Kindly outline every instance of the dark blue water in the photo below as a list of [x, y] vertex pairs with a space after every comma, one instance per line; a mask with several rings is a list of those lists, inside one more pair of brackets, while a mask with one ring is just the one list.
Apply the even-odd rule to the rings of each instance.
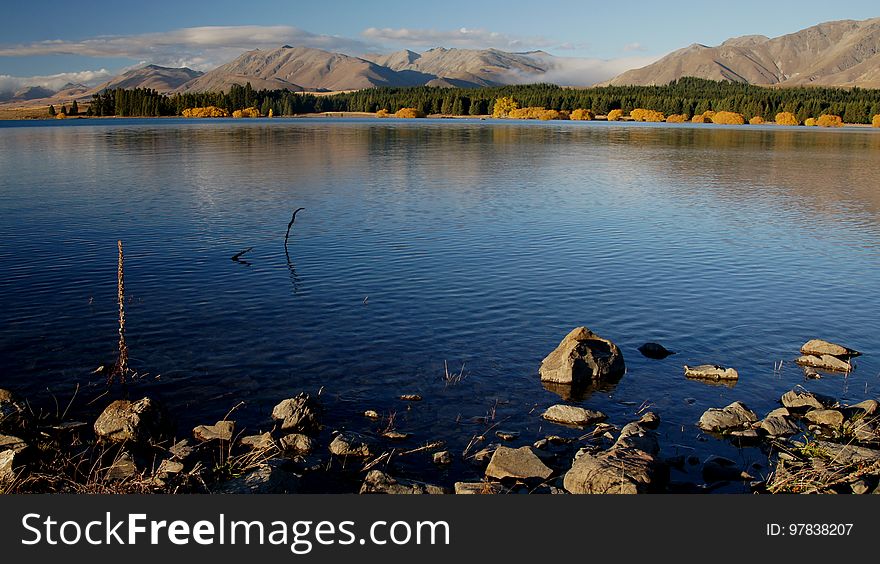
[[[0, 357], [0, 385], [32, 397], [69, 399], [78, 383], [80, 405], [101, 394], [103, 378], [89, 373], [114, 359], [116, 344], [116, 239], [123, 240], [126, 252], [127, 334], [131, 365], [143, 375], [131, 393], [159, 395], [176, 412], [182, 430], [221, 418], [241, 400], [236, 419], [251, 430], [269, 427], [268, 414], [275, 402], [303, 390], [322, 393], [329, 428], [374, 432], [384, 425], [363, 418], [365, 408], [394, 414], [398, 430], [413, 433], [404, 448], [444, 438], [457, 453], [488, 424], [472, 420], [493, 411], [499, 427], [521, 431], [520, 445], [549, 434], [579, 434], [540, 421], [540, 411], [561, 399], [538, 382], [539, 361], [575, 326], [585, 325], [621, 346], [629, 372], [617, 386], [579, 400], [622, 426], [646, 403], [662, 417], [664, 455], [720, 453], [746, 462], [767, 460], [757, 448], [740, 451], [717, 439], [704, 440], [695, 424], [704, 409], [742, 400], [762, 416], [797, 383], [851, 402], [880, 395], [880, 132], [587, 123], [532, 123], [312, 119], [241, 121], [123, 120], [0, 124]], [[807, 382], [792, 361], [803, 342], [818, 336], [864, 351], [853, 374]], [[742, 376], [733, 388], [684, 379], [682, 365], [707, 362], [734, 366]], [[646, 341], [658, 341], [680, 353], [663, 361], [646, 360], [635, 349]], [[476, 478], [480, 472], [458, 461], [440, 479]], [[292, 231], [288, 261], [282, 244], [291, 210], [304, 206]], [[467, 376], [455, 386], [443, 382], [444, 363]], [[419, 393], [425, 400], [411, 405], [395, 399], [402, 393]], [[252, 246], [239, 264], [230, 256]]]

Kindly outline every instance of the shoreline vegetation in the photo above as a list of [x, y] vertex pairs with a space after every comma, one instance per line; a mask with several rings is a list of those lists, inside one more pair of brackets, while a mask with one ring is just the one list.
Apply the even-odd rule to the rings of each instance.
[[15, 119], [61, 119], [75, 117], [240, 117], [369, 116], [407, 118], [434, 117], [456, 117], [555, 120], [593, 120], [683, 123], [688, 122], [727, 125], [767, 124], [837, 127], [848, 125], [869, 125], [880, 128], [880, 90], [820, 88], [772, 88], [684, 77], [665, 86], [614, 86], [579, 89], [543, 84], [467, 89], [433, 87], [375, 88], [319, 96], [282, 90], [255, 90], [249, 85], [232, 87], [230, 91], [165, 95], [149, 89], [117, 89], [95, 94], [84, 109], [75, 103], [59, 107], [0, 109], [0, 116]]

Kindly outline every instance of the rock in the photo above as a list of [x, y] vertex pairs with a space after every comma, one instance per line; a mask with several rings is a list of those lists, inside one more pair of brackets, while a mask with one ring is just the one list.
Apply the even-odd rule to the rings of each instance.
[[813, 355], [804, 355], [797, 358], [795, 362], [802, 366], [817, 368], [830, 371], [849, 372], [852, 370], [852, 365], [847, 361], [831, 355], [823, 355], [819, 356]]
[[878, 430], [878, 420], [861, 420], [852, 423], [852, 431], [853, 435], [857, 441], [862, 442], [875, 443], [880, 441], [880, 430]]
[[107, 470], [105, 476], [107, 480], [124, 480], [129, 479], [137, 475], [138, 471], [135, 462], [129, 453], [123, 453], [115, 459]]
[[272, 419], [282, 422], [280, 426], [282, 431], [312, 434], [320, 429], [321, 408], [319, 403], [307, 394], [301, 393], [295, 397], [283, 400], [273, 408]]
[[807, 366], [802, 366], [802, 369], [805, 379], [821, 379], [822, 377], [814, 368]]
[[367, 457], [372, 456], [372, 448], [370, 443], [358, 435], [350, 432], [342, 432], [336, 436], [330, 444], [329, 449], [332, 454], [342, 457]]
[[716, 365], [705, 364], [693, 367], [684, 364], [684, 373], [687, 378], [717, 380], [738, 380], [738, 374], [736, 370], [732, 368], [727, 368]]
[[747, 441], [755, 440], [761, 437], [756, 430], [751, 428], [749, 429], [729, 431], [729, 437]]
[[173, 475], [183, 472], [184, 468], [184, 464], [180, 462], [170, 459], [164, 459], [156, 471], [156, 477], [162, 479], [166, 479]]
[[638, 422], [632, 422], [624, 426], [619, 437], [612, 447], [614, 449], [627, 448], [640, 450], [654, 456], [658, 455], [660, 448], [657, 433], [644, 427]]
[[364, 416], [370, 419], [376, 420], [380, 419], [380, 417], [379, 413], [373, 410], [368, 410], [364, 412]]
[[163, 410], [158, 403], [146, 396], [138, 401], [118, 400], [114, 401], [103, 411], [94, 424], [95, 434], [101, 439], [113, 442], [147, 442], [160, 436], [166, 429], [167, 425]]
[[497, 483], [489, 482], [456, 482], [454, 485], [454, 493], [460, 495], [482, 495], [499, 494], [503, 492], [503, 486]]
[[572, 494], [630, 494], [645, 493], [651, 490], [656, 477], [656, 463], [653, 457], [643, 451], [628, 449], [613, 449], [597, 454], [583, 453], [574, 463], [564, 477], [563, 484], [565, 489]]
[[568, 405], [557, 404], [550, 407], [541, 415], [544, 419], [555, 423], [583, 427], [604, 421], [607, 417], [604, 413]]
[[589, 383], [596, 383], [607, 380], [617, 380], [624, 375], [626, 368], [622, 354], [618, 347], [611, 341], [600, 337], [584, 327], [578, 327], [571, 331], [561, 342], [543, 361], [539, 369], [541, 381], [574, 385]]
[[766, 417], [789, 417], [792, 413], [785, 407], [781, 407], [773, 410], [768, 413]]
[[785, 415], [774, 415], [772, 411], [760, 424], [760, 428], [768, 435], [772, 437], [777, 437], [788, 436], [799, 433], [801, 430], [795, 422], [794, 419], [787, 415], [787, 410]]
[[450, 493], [449, 491], [441, 487], [433, 485], [420, 483], [408, 480], [398, 479], [378, 470], [371, 470], [367, 474], [359, 492], [361, 494], [433, 494], [433, 495]]
[[13, 403], [15, 399], [11, 391], [4, 389], [0, 388], [0, 404], [9, 403]]
[[808, 391], [802, 388], [798, 387], [784, 394], [781, 399], [782, 404], [789, 409], [800, 409], [804, 408], [813, 409], [823, 409], [832, 407], [837, 403], [835, 399]]
[[815, 409], [806, 413], [805, 418], [812, 423], [828, 427], [837, 428], [841, 427], [845, 419], [843, 413], [837, 410], [829, 409]]
[[399, 399], [405, 401], [410, 401], [415, 402], [422, 401], [423, 398], [420, 395], [416, 394], [404, 394], [400, 396], [399, 395]]
[[9, 435], [4, 435], [0, 434], [0, 451], [11, 450], [17, 453], [21, 452], [27, 449], [28, 445], [25, 441], [17, 437]]
[[225, 494], [281, 494], [296, 493], [298, 485], [298, 476], [284, 469], [285, 461], [276, 459], [272, 459], [252, 470], [240, 477], [229, 480], [219, 485], [217, 492]]
[[658, 343], [648, 342], [638, 348], [639, 352], [644, 356], [651, 359], [661, 360], [671, 355], [677, 354], [675, 352], [667, 350], [665, 347]]
[[653, 412], [647, 412], [640, 418], [638, 422], [644, 427], [648, 429], [655, 430], [659, 427], [660, 421], [660, 417]]
[[443, 466], [451, 464], [453, 460], [451, 453], [447, 449], [433, 454], [432, 460], [434, 464]]
[[279, 445], [282, 450], [286, 452], [291, 452], [299, 454], [310, 454], [315, 449], [315, 441], [311, 438], [304, 434], [298, 433], [293, 433], [283, 436], [279, 441]]
[[17, 475], [15, 468], [20, 465], [16, 459], [20, 457], [19, 451], [9, 449], [11, 450], [6, 450], [0, 451], [0, 483], [9, 482], [13, 481]]
[[239, 443], [243, 446], [249, 447], [254, 450], [264, 450], [273, 447], [275, 443], [272, 437], [271, 433], [267, 432], [262, 434], [246, 436], [240, 439]]
[[215, 440], [226, 441], [231, 441], [233, 437], [235, 425], [234, 421], [219, 421], [211, 426], [202, 425], [198, 426], [193, 429], [193, 435], [197, 441], [206, 442]]
[[849, 406], [850, 409], [856, 410], [860, 410], [865, 413], [863, 414], [868, 416], [873, 415], [877, 412], [880, 407], [880, 403], [876, 400], [872, 399], [868, 399], [859, 403]]
[[503, 446], [499, 446], [493, 454], [486, 471], [486, 477], [502, 480], [510, 478], [523, 479], [535, 478], [545, 480], [552, 475], [552, 470], [541, 461], [531, 448], [527, 446], [516, 449]]
[[813, 339], [804, 344], [800, 350], [803, 355], [810, 355], [819, 356], [828, 355], [836, 357], [842, 357], [846, 358], [861, 355], [859, 352], [837, 344], [818, 339]]
[[520, 432], [512, 431], [500, 430], [496, 431], [495, 435], [499, 438], [505, 441], [512, 441], [516, 439], [520, 436]]
[[873, 489], [866, 479], [859, 479], [849, 484], [853, 494], [860, 495], [868, 494]]
[[745, 429], [757, 421], [757, 415], [741, 402], [735, 402], [723, 408], [709, 408], [700, 418], [698, 425], [702, 430], [712, 432], [725, 432]]
[[711, 456], [704, 464], [702, 470], [703, 479], [707, 482], [729, 481], [750, 480], [754, 478], [747, 473], [739, 469], [737, 463], [730, 459], [718, 456]]
[[387, 431], [381, 434], [383, 437], [390, 440], [402, 440], [406, 439], [410, 437], [409, 433], [400, 432], [392, 430], [391, 431]]
[[826, 457], [844, 465], [864, 463], [872, 463], [880, 461], [880, 450], [873, 449], [852, 445], [846, 445], [820, 440], [815, 440], [810, 442], [814, 449], [824, 453]]
[[183, 439], [169, 448], [169, 452], [176, 458], [179, 460], [184, 461], [191, 456], [195, 452], [195, 448], [193, 447], [188, 439]]

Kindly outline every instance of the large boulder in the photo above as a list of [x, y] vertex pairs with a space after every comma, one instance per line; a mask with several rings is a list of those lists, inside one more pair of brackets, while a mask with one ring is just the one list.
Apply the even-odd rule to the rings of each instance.
[[815, 409], [806, 413], [805, 418], [811, 423], [818, 425], [835, 429], [840, 428], [843, 424], [845, 420], [844, 414], [840, 411], [833, 409]]
[[361, 494], [444, 494], [451, 493], [446, 489], [438, 486], [407, 480], [395, 478], [385, 473], [378, 470], [371, 470], [367, 474], [359, 492]]
[[372, 442], [352, 432], [342, 432], [337, 435], [329, 445], [329, 451], [334, 455], [341, 457], [350, 457], [363, 458], [373, 456], [373, 449]]
[[660, 450], [658, 434], [656, 432], [647, 428], [642, 422], [637, 421], [629, 423], [623, 427], [620, 435], [612, 447], [613, 449], [627, 448], [640, 450], [656, 457]]
[[615, 449], [596, 454], [584, 453], [576, 459], [572, 467], [565, 475], [563, 481], [564, 489], [573, 494], [630, 494], [645, 493], [651, 490], [657, 478], [657, 467], [654, 457], [642, 451], [634, 449]]
[[309, 434], [316, 433], [320, 428], [321, 407], [317, 400], [304, 393], [300, 393], [294, 398], [285, 399], [273, 408], [272, 415], [273, 419], [280, 422], [281, 431]]
[[799, 433], [801, 430], [786, 408], [780, 408], [769, 413], [760, 423], [760, 429], [771, 437], [780, 437], [793, 435]]
[[800, 387], [796, 388], [787, 392], [782, 396], [781, 401], [784, 407], [795, 410], [824, 409], [832, 407], [836, 405], [837, 401], [833, 398], [810, 392]]
[[503, 446], [499, 446], [493, 454], [485, 473], [487, 477], [502, 480], [510, 478], [519, 479], [538, 479], [545, 480], [552, 475], [552, 470], [543, 463], [534, 452], [531, 447], [523, 447], [516, 449]]
[[757, 415], [744, 404], [740, 402], [735, 402], [723, 408], [710, 408], [701, 416], [698, 425], [702, 430], [712, 432], [727, 432], [748, 429], [758, 420]]
[[620, 349], [611, 341], [600, 337], [584, 327], [578, 327], [571, 331], [553, 351], [543, 360], [539, 370], [541, 381], [574, 385], [600, 382], [606, 380], [619, 380], [627, 370]]
[[841, 345], [818, 339], [812, 339], [803, 345], [800, 350], [803, 355], [813, 355], [817, 356], [828, 355], [845, 358], [861, 355], [859, 352]]
[[559, 404], [550, 407], [542, 413], [542, 417], [546, 420], [556, 423], [580, 427], [586, 426], [604, 421], [607, 417], [604, 413], [597, 411], [590, 410], [579, 407]]
[[101, 439], [113, 442], [147, 442], [159, 438], [167, 429], [167, 421], [163, 410], [159, 404], [150, 398], [146, 397], [137, 401], [119, 400], [114, 401], [103, 411], [94, 424], [95, 434]]

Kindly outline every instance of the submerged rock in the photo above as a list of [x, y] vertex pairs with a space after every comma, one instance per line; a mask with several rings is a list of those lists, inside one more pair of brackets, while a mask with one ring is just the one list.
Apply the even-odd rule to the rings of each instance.
[[831, 355], [804, 355], [797, 358], [795, 362], [802, 366], [817, 368], [830, 371], [843, 372], [850, 372], [852, 369], [850, 362]]
[[647, 412], [640, 418], [638, 422], [644, 427], [648, 429], [655, 430], [659, 427], [660, 423], [660, 417], [653, 412]]
[[234, 434], [235, 422], [226, 420], [224, 421], [219, 421], [213, 425], [199, 425], [193, 429], [193, 434], [195, 439], [202, 442], [207, 442], [216, 440], [225, 441], [231, 441]]
[[648, 342], [638, 348], [639, 352], [644, 356], [651, 359], [660, 360], [664, 359], [669, 356], [676, 354], [674, 351], [670, 351], [660, 344], [652, 342]]
[[744, 404], [740, 402], [735, 402], [723, 408], [710, 408], [702, 415], [699, 421], [698, 426], [705, 431], [714, 432], [726, 432], [750, 428], [752, 423], [758, 422], [757, 415]]
[[504, 430], [499, 430], [494, 434], [500, 439], [506, 441], [512, 441], [520, 437], [520, 433], [516, 431]]
[[407, 494], [432, 494], [434, 495], [451, 493], [446, 489], [435, 485], [425, 484], [409, 480], [395, 478], [385, 473], [378, 470], [371, 470], [366, 476], [359, 492], [361, 494], [392, 494], [396, 495]]
[[373, 455], [371, 443], [358, 435], [350, 432], [344, 432], [337, 435], [329, 445], [329, 449], [332, 454], [342, 457], [368, 457]]
[[707, 482], [750, 480], [754, 478], [739, 468], [736, 462], [727, 458], [718, 456], [711, 456], [704, 464], [702, 470], [703, 479]]
[[552, 422], [581, 427], [604, 421], [607, 417], [604, 413], [573, 406], [558, 404], [550, 407], [541, 415], [544, 419]]
[[552, 470], [543, 463], [529, 446], [514, 449], [500, 445], [493, 454], [485, 473], [487, 477], [501, 480], [509, 478], [524, 479], [548, 479], [552, 474]]
[[684, 373], [687, 378], [715, 380], [738, 380], [738, 372], [732, 368], [727, 368], [717, 365], [706, 364], [693, 367], [684, 364]]
[[443, 466], [451, 464], [453, 460], [451, 453], [447, 450], [434, 453], [432, 457], [433, 463], [440, 466]]
[[296, 493], [299, 477], [295, 474], [284, 469], [286, 461], [274, 459], [261, 464], [241, 477], [235, 478], [220, 484], [217, 489], [218, 493], [229, 494], [281, 494]]
[[166, 428], [166, 422], [164, 412], [157, 402], [148, 397], [136, 401], [120, 400], [114, 401], [103, 411], [94, 424], [95, 434], [101, 439], [113, 442], [146, 442], [159, 437]]
[[541, 381], [572, 385], [618, 379], [625, 373], [626, 367], [620, 349], [611, 341], [600, 337], [584, 327], [578, 327], [571, 331], [551, 353], [543, 360], [539, 370]]
[[575, 494], [630, 494], [645, 493], [651, 490], [656, 477], [656, 463], [654, 457], [640, 450], [628, 449], [613, 449], [598, 454], [584, 453], [576, 459], [570, 470], [565, 475], [563, 481], [564, 488], [569, 492]]
[[273, 419], [281, 422], [280, 427], [282, 431], [310, 434], [317, 432], [320, 428], [321, 407], [317, 400], [304, 393], [300, 393], [296, 397], [283, 400], [273, 408], [272, 415]]

